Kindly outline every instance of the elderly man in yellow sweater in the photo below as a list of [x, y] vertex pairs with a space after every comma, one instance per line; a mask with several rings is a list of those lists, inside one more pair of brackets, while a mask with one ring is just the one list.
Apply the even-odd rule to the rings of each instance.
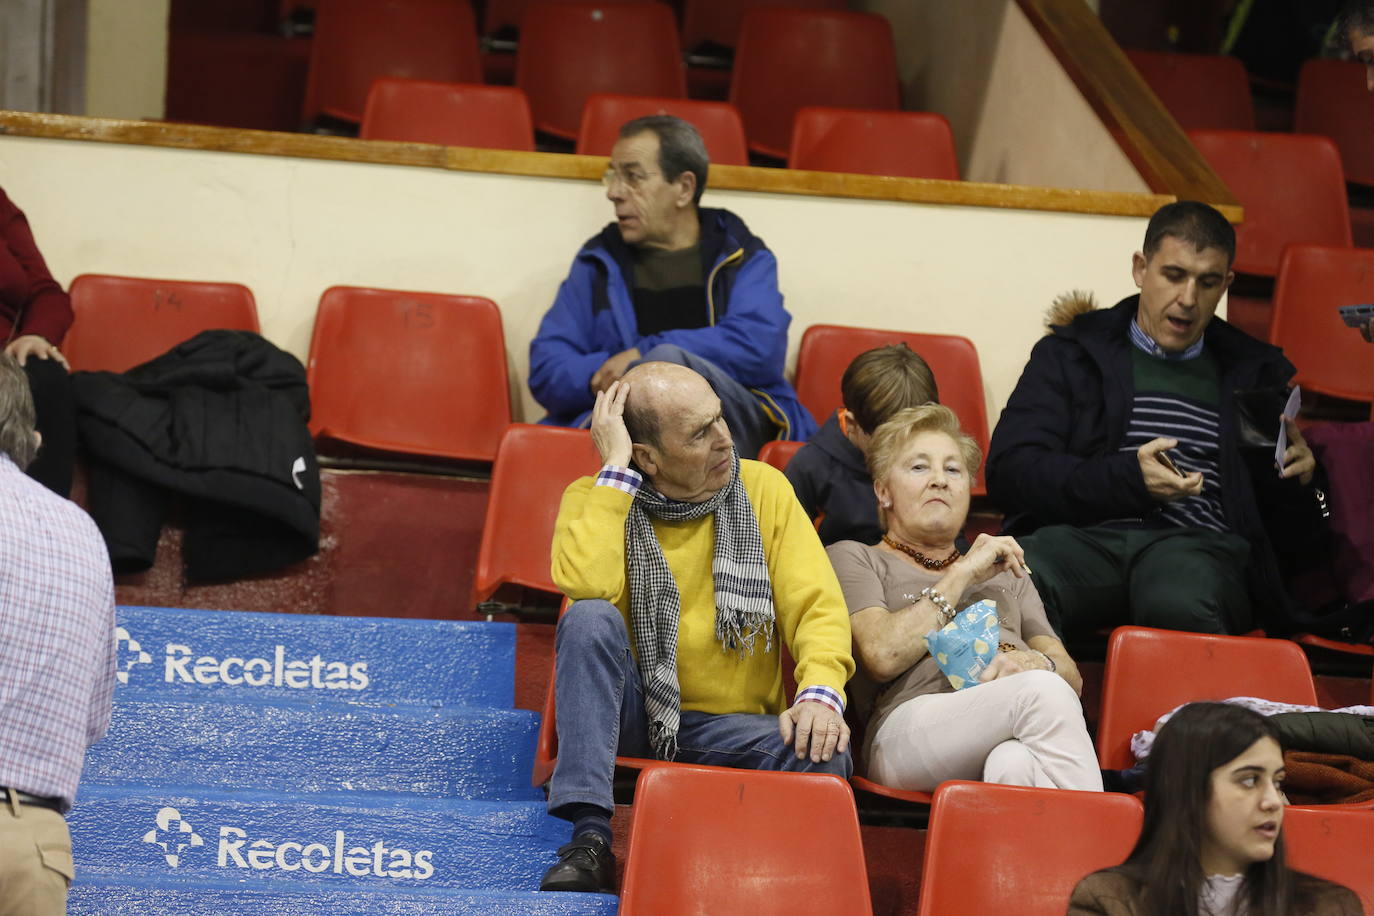
[[[552, 577], [573, 603], [559, 624], [556, 641], [558, 759], [549, 790], [549, 812], [573, 822], [573, 837], [541, 881], [541, 890], [614, 891], [614, 858], [610, 850], [614, 756], [623, 755], [744, 768], [834, 773], [846, 777], [851, 772], [843, 688], [854, 671], [848, 615], [840, 588], [817, 535], [784, 475], [768, 465], [738, 458], [717, 397], [703, 377], [679, 364], [642, 363], [595, 398], [591, 434], [605, 464], [598, 476], [575, 480], [563, 495], [552, 550]], [[780, 643], [796, 658], [797, 695], [789, 707], [784, 693]]]

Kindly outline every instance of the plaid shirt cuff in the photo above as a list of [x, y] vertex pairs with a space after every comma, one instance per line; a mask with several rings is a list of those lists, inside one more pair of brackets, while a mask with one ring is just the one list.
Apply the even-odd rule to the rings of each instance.
[[844, 711], [844, 703], [841, 694], [829, 687], [817, 685], [813, 685], [799, 692], [796, 697], [796, 702], [807, 701], [821, 702], [830, 707], [836, 712], [843, 715]]
[[594, 485], [611, 487], [634, 496], [642, 486], [643, 479], [640, 473], [630, 468], [611, 465], [606, 465], [600, 470]]

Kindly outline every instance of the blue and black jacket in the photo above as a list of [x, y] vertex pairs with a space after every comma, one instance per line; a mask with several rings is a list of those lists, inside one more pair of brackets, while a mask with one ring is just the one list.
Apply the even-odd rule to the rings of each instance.
[[589, 385], [592, 376], [611, 355], [633, 347], [645, 353], [658, 344], [672, 344], [714, 363], [755, 394], [780, 428], [779, 438], [807, 440], [817, 427], [783, 376], [790, 319], [778, 289], [776, 260], [762, 240], [751, 234], [742, 220], [724, 209], [700, 209], [701, 249], [709, 317], [707, 327], [671, 330], [647, 336], [639, 335], [632, 296], [633, 254], [613, 222], [582, 247], [530, 346], [530, 388], [536, 400], [549, 411], [545, 423], [569, 426], [582, 426], [595, 400]]

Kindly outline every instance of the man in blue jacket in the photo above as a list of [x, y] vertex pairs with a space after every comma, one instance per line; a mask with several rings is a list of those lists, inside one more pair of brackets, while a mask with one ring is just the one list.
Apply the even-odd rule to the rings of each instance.
[[[1204, 204], [1184, 200], [1161, 208], [1149, 222], [1142, 250], [1133, 255], [1133, 277], [1141, 292], [1106, 310], [1092, 310], [1052, 324], [1049, 334], [1037, 343], [991, 439], [987, 478], [990, 495], [1007, 514], [1006, 530], [1020, 540], [1055, 629], [1073, 635], [1123, 623], [1205, 632], [1243, 632], [1256, 623], [1280, 629], [1300, 615], [1284, 592], [1279, 557], [1293, 558], [1323, 530], [1324, 496], [1314, 484], [1317, 465], [1295, 422], [1281, 417], [1286, 386], [1296, 370], [1278, 348], [1250, 337], [1213, 315], [1233, 276], [1235, 232], [1220, 213]], [[1282, 426], [1289, 444], [1276, 461], [1275, 440]], [[1240, 414], [1245, 403], [1265, 403], [1248, 421]]]
[[649, 116], [624, 124], [603, 178], [617, 220], [583, 245], [530, 347], [530, 383], [534, 398], [550, 412], [544, 422], [570, 426], [586, 426], [595, 397], [639, 361], [667, 361], [687, 366], [707, 378], [720, 400], [740, 456], [753, 458], [764, 443], [777, 438], [805, 440], [815, 431], [815, 423], [783, 376], [789, 318], [778, 289], [775, 257], [738, 217], [726, 210], [698, 208], [710, 165], [702, 139], [693, 125], [672, 116]]

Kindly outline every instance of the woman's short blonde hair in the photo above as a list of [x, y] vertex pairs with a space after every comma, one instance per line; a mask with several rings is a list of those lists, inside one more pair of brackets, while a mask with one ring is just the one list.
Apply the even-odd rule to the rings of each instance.
[[[971, 484], [979, 470], [982, 454], [976, 441], [962, 431], [957, 415], [947, 406], [935, 403], [902, 409], [877, 428], [872, 435], [867, 453], [867, 465], [871, 478], [876, 481], [885, 478], [903, 451], [914, 437], [925, 432], [944, 433], [954, 441], [969, 474]], [[880, 521], [886, 526], [885, 514], [879, 506]]]

